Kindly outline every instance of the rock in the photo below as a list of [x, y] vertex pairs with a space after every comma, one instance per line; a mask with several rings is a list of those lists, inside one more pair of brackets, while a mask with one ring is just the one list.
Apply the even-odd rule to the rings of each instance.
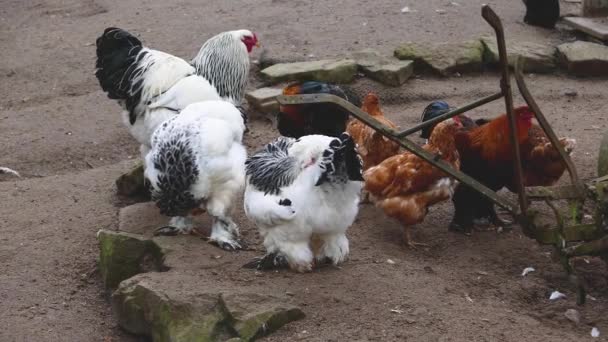
[[567, 69], [569, 73], [579, 76], [608, 76], [608, 46], [582, 41], [575, 41], [577, 42], [561, 44], [557, 47], [559, 58], [559, 62]]
[[152, 241], [137, 235], [128, 233], [104, 230], [100, 230], [97, 234], [100, 248], [100, 253], [99, 268], [104, 284], [107, 289], [114, 289], [124, 280], [143, 272], [161, 269], [164, 255], [161, 249]]
[[273, 88], [267, 87], [254, 90], [246, 93], [244, 98], [249, 102], [250, 107], [254, 108], [259, 111], [265, 113], [276, 113], [279, 109], [279, 105], [277, 101], [276, 102], [276, 97], [282, 94], [282, 89], [278, 88]]
[[370, 78], [387, 85], [392, 86], [400, 86], [413, 74], [413, 61], [407, 60], [395, 60], [397, 59], [382, 56], [370, 49], [367, 49], [362, 51], [354, 53], [352, 57], [358, 65], [361, 72]]
[[357, 70], [357, 64], [351, 59], [344, 59], [340, 60], [323, 60], [306, 62], [286, 63], [276, 64], [261, 71], [262, 75], [271, 83], [277, 83], [285, 81], [304, 81], [311, 80], [335, 83], [348, 83], [354, 80]]
[[578, 325], [581, 321], [581, 316], [579, 312], [577, 310], [573, 309], [568, 309], [564, 314], [567, 319], [573, 322]]
[[112, 305], [120, 326], [127, 331], [134, 334], [151, 337], [154, 342], [169, 341], [175, 342], [204, 341], [217, 341], [216, 336], [222, 332], [225, 315], [219, 303], [220, 294], [199, 293], [191, 294], [184, 298], [159, 290], [153, 282], [149, 282], [142, 278], [133, 278], [121, 283], [112, 296]]
[[276, 297], [244, 292], [235, 293], [220, 286], [215, 290], [205, 287], [196, 286], [195, 278], [186, 281], [182, 278], [167, 278], [157, 274], [139, 275], [122, 282], [112, 296], [112, 306], [115, 312], [120, 326], [130, 333], [150, 337], [154, 341], [249, 341], [275, 331], [287, 323], [304, 317], [304, 313], [297, 307], [284, 303], [282, 299]]
[[292, 305], [281, 303], [281, 299], [274, 297], [250, 293], [244, 294], [229, 294], [222, 297], [225, 306], [233, 320], [232, 325], [240, 337], [245, 341], [250, 341], [257, 337], [263, 336], [275, 331], [287, 323], [304, 318], [305, 314], [298, 308]]
[[115, 182], [117, 189], [118, 194], [125, 196], [131, 197], [142, 196], [146, 198], [150, 198], [150, 194], [147, 186], [144, 181], [144, 170], [143, 165], [140, 161], [135, 167], [128, 172], [120, 176]]
[[[507, 58], [509, 64], [512, 68], [518, 56], [523, 59], [523, 72], [545, 73], [553, 71], [556, 67], [556, 62], [555, 57], [556, 47], [530, 42], [507, 42]], [[499, 57], [498, 46], [495, 38], [485, 37], [481, 39], [484, 46], [484, 61], [489, 64], [495, 66], [499, 64]]]
[[603, 176], [608, 175], [608, 132], [605, 132], [600, 144], [600, 148], [598, 160], [598, 177], [602, 177]]
[[169, 223], [169, 218], [161, 214], [154, 202], [143, 202], [134, 204], [120, 209], [119, 216], [118, 231], [150, 236], [153, 231], [158, 228]]
[[446, 43], [431, 45], [427, 46], [415, 43], [407, 43], [397, 48], [394, 52], [394, 56], [402, 60], [414, 60], [415, 63], [414, 68], [429, 68], [438, 73], [445, 76], [459, 72], [481, 71], [483, 66], [483, 46], [480, 40], [475, 40], [456, 44], [454, 43]]
[[602, 41], [608, 41], [608, 26], [604, 23], [599, 20], [593, 18], [577, 17], [564, 17], [563, 19], [564, 23], [572, 27], [589, 35]]

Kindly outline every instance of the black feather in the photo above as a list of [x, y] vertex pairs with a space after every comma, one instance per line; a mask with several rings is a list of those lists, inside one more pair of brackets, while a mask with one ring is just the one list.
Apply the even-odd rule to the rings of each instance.
[[280, 137], [247, 159], [246, 163], [246, 173], [249, 178], [249, 183], [259, 190], [267, 194], [279, 195], [280, 189], [291, 184], [297, 175], [293, 172], [296, 162], [294, 158], [288, 155], [288, 150], [296, 140], [290, 138]]
[[126, 108], [129, 112], [130, 123], [134, 125], [137, 115], [136, 108], [140, 102], [141, 98], [141, 85], [142, 79], [140, 78], [137, 84], [132, 83], [134, 75], [138, 69], [138, 64], [145, 56], [148, 52], [142, 52], [143, 47], [140, 40], [126, 31], [118, 28], [111, 27], [104, 30], [104, 32], [96, 41], [96, 51], [97, 57], [95, 74], [101, 87], [107, 94], [110, 99], [123, 100], [125, 101]]
[[339, 139], [333, 140], [330, 144], [329, 148], [324, 151], [321, 166], [324, 170], [316, 184], [318, 186], [327, 183], [340, 184], [344, 184], [350, 181], [363, 181], [362, 172], [362, 161], [356, 150], [356, 146], [351, 136], [344, 132], [340, 134]]
[[[424, 122], [437, 117], [446, 113], [450, 111], [449, 105], [444, 101], [434, 101], [427, 106], [424, 110], [421, 116], [421, 121]], [[429, 139], [432, 131], [435, 125], [430, 125], [421, 130], [420, 138]]]
[[[278, 129], [281, 135], [296, 138], [306, 135], [316, 134], [337, 137], [346, 130], [346, 127], [349, 116], [349, 112], [334, 104], [328, 103], [321, 103], [317, 104], [291, 105], [289, 106], [296, 111], [299, 120], [296, 120], [282, 111], [278, 114]], [[331, 94], [342, 98], [354, 104], [355, 106], [360, 107], [361, 102], [358, 96], [349, 89], [346, 90], [337, 85], [322, 82], [312, 81], [308, 81], [289, 85], [289, 87], [298, 86], [299, 90], [298, 94]]]
[[159, 174], [157, 182], [158, 190], [152, 189], [152, 198], [156, 203], [160, 210], [161, 214], [169, 216], [183, 216], [187, 215], [189, 211], [197, 207], [202, 203], [204, 199], [195, 199], [190, 190], [191, 186], [195, 183], [199, 173], [195, 158], [196, 158], [192, 148], [188, 145], [186, 137], [182, 135], [177, 135], [158, 145], [158, 153], [156, 153], [153, 160], [154, 164], [154, 168], [158, 170]]

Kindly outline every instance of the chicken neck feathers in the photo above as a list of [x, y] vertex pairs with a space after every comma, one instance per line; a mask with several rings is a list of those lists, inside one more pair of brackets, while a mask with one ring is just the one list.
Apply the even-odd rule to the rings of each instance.
[[249, 158], [246, 162], [246, 173], [249, 178], [249, 183], [257, 189], [265, 194], [278, 195], [283, 187], [288, 186], [293, 183], [298, 174], [297, 171], [296, 159], [288, 154], [289, 149], [294, 143], [296, 139], [281, 137], [267, 145], [260, 151]]
[[207, 79], [217, 90], [220, 96], [236, 105], [240, 104], [242, 100], [248, 80], [249, 69], [250, 65], [249, 56], [246, 47], [240, 40], [235, 38], [234, 31], [229, 31], [218, 34], [206, 41], [191, 62], [196, 69], [197, 74]]

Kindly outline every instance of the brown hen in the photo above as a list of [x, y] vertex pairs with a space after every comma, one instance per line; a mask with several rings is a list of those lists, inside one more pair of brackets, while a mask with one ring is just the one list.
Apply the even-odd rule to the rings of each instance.
[[[377, 131], [357, 119], [353, 118], [348, 124], [347, 131], [351, 136], [357, 145], [358, 152], [362, 159], [363, 163], [363, 170], [366, 170], [373, 166], [377, 165], [389, 157], [393, 156], [399, 152], [399, 144], [387, 138]], [[379, 105], [379, 100], [376, 94], [370, 92], [364, 99], [361, 109], [382, 124], [393, 129], [398, 128], [395, 124], [385, 117]]]
[[[410, 152], [405, 152], [384, 160], [378, 165], [370, 168], [364, 173], [365, 189], [376, 198], [376, 205], [384, 210], [388, 216], [396, 219], [403, 225], [404, 231], [403, 237], [406, 245], [413, 248], [418, 245], [424, 245], [413, 241], [410, 234], [410, 226], [422, 222], [426, 215], [430, 206], [450, 198], [457, 183], [446, 174]], [[427, 144], [423, 146], [426, 151], [434, 154], [457, 170], [460, 168], [460, 157], [455, 145], [454, 134], [462, 127], [458, 120], [450, 119], [438, 124], [434, 129]]]

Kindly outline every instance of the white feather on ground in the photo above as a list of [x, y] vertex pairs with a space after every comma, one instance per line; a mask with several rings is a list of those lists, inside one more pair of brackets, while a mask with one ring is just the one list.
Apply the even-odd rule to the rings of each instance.
[[0, 174], [11, 174], [15, 176], [20, 178], [21, 177], [19, 173], [16, 171], [7, 167], [0, 167]]

